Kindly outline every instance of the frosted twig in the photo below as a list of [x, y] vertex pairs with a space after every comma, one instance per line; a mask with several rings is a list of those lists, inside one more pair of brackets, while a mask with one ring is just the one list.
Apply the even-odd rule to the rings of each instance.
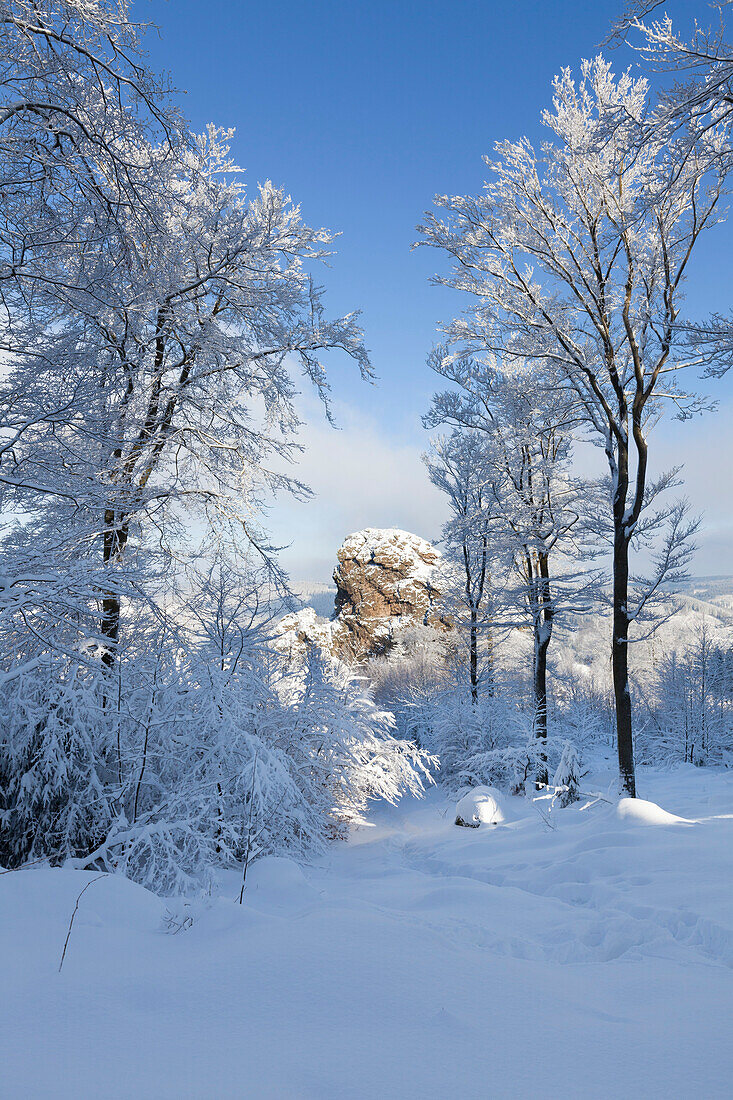
[[79, 907], [79, 903], [81, 898], [86, 891], [93, 883], [106, 876], [106, 872], [97, 876], [85, 885], [78, 895], [75, 904], [69, 923], [58, 971], [60, 973], [63, 965], [73, 925], [75, 917]]

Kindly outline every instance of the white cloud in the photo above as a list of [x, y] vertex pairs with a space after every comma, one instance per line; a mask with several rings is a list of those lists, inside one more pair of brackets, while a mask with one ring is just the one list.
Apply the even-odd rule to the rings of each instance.
[[662, 427], [650, 447], [654, 470], [660, 470], [673, 466], [682, 466], [681, 477], [684, 483], [677, 493], [689, 499], [693, 513], [702, 516], [702, 525], [696, 540], [698, 547], [692, 566], [692, 573], [699, 575], [733, 574], [733, 434], [730, 429], [733, 410], [729, 404], [722, 404], [717, 411], [687, 423], [669, 422]]
[[[294, 473], [315, 492], [310, 501], [297, 502], [283, 498], [272, 507], [266, 524], [276, 544], [290, 544], [281, 559], [294, 580], [328, 580], [334, 567], [336, 551], [346, 535], [368, 526], [402, 528], [434, 541], [438, 537], [446, 511], [441, 496], [430, 483], [420, 457], [428, 444], [428, 434], [422, 432], [416, 415], [412, 426], [400, 432], [379, 422], [375, 414], [338, 402], [335, 408], [340, 430], [335, 430], [326, 423], [319, 403], [308, 397], [300, 405], [304, 426], [299, 439], [306, 449]], [[689, 497], [693, 512], [704, 514], [692, 571], [699, 575], [733, 573], [733, 433], [728, 430], [732, 409], [726, 404], [719, 411], [684, 425], [672, 421], [660, 426], [650, 440], [651, 467], [656, 472], [673, 465], [683, 465], [684, 487], [678, 492]], [[603, 459], [595, 449], [581, 447], [576, 455], [579, 468], [589, 463], [595, 471]], [[373, 408], [388, 395], [370, 390], [365, 402]]]
[[266, 524], [276, 544], [291, 544], [280, 558], [294, 580], [328, 580], [335, 564], [336, 551], [346, 535], [365, 527], [399, 527], [435, 541], [445, 516], [441, 495], [430, 483], [420, 457], [428, 442], [427, 432], [422, 439], [418, 423], [408, 439], [382, 427], [373, 418], [349, 405], [337, 404], [335, 410], [340, 430], [334, 430], [325, 422], [322, 409], [313, 401], [304, 401], [301, 409], [305, 425], [299, 439], [306, 449], [297, 466], [296, 476], [310, 487], [316, 496], [307, 502], [297, 502], [283, 498], [271, 510]]

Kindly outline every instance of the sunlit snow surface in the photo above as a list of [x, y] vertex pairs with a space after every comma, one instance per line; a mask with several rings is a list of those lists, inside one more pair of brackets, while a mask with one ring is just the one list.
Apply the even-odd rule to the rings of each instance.
[[456, 824], [463, 824], [470, 827], [478, 827], [482, 824], [500, 824], [504, 822], [505, 816], [502, 806], [503, 798], [494, 788], [482, 785], [474, 788], [461, 797], [456, 806], [455, 820]]
[[[4, 1097], [297, 1098], [608, 1097], [730, 1097], [733, 979], [733, 775], [689, 767], [669, 773], [640, 773], [640, 792], [654, 804], [627, 813], [614, 802], [553, 810], [506, 797], [506, 823], [471, 830], [454, 826], [455, 806], [439, 793], [374, 813], [373, 824], [304, 872], [288, 860], [264, 860], [250, 869], [243, 907], [231, 901], [240, 888], [234, 873], [222, 883], [223, 896], [189, 906], [165, 901], [120, 878], [104, 878], [90, 886], [80, 901], [62, 973], [57, 970], [75, 898], [93, 874], [32, 868], [0, 876], [0, 941], [3, 993], [0, 1014], [0, 1094]], [[606, 792], [609, 776], [594, 776], [585, 783]], [[668, 822], [657, 807], [686, 820]]]

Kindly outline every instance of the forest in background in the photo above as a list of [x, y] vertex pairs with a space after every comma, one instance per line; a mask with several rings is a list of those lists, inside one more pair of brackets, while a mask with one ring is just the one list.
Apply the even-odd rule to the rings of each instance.
[[[442, 534], [444, 606], [453, 628], [444, 638], [415, 630], [367, 665], [336, 658], [314, 646], [284, 657], [271, 640], [294, 600], [261, 518], [274, 493], [309, 494], [296, 475], [297, 387], [313, 386], [330, 418], [329, 364], [343, 357], [368, 381], [373, 372], [357, 312], [331, 318], [316, 272], [333, 251], [333, 233], [309, 226], [287, 193], [267, 182], [248, 189], [230, 153], [231, 133], [214, 126], [192, 135], [170, 85], [145, 65], [143, 28], [131, 23], [125, 2], [15, 0], [3, 4], [0, 127], [2, 378], [0, 385], [0, 504], [3, 516], [0, 597], [0, 862], [10, 870], [44, 859], [82, 869], [120, 872], [162, 894], [207, 889], [218, 867], [243, 867], [273, 852], [308, 858], [362, 821], [369, 802], [419, 792], [435, 779], [457, 789], [488, 783], [514, 792], [548, 791], [563, 805], [579, 798], [585, 759], [613, 744], [623, 794], [636, 796], [636, 761], [728, 766], [733, 745], [731, 640], [710, 611], [688, 638], [665, 637], [651, 669], [637, 672], [632, 653], [663, 632], [690, 564], [697, 522], [680, 495], [680, 470], [649, 475], [657, 421], [702, 415], [711, 405], [694, 380], [724, 375], [731, 363], [731, 317], [687, 317], [682, 289], [695, 248], [724, 216], [731, 155], [732, 53], [725, 19], [686, 38], [650, 5], [638, 5], [614, 31], [635, 44], [643, 64], [666, 77], [662, 93], [599, 56], [559, 74], [548, 97], [545, 146], [501, 139], [486, 159], [486, 186], [479, 195], [440, 195], [418, 229], [418, 244], [436, 250], [439, 283], [463, 295], [466, 309], [441, 330], [426, 363], [441, 385], [424, 417], [431, 435], [425, 474], [445, 496], [449, 517]], [[603, 458], [604, 477], [582, 476], [590, 446]], [[581, 641], [600, 667], [579, 674]]]

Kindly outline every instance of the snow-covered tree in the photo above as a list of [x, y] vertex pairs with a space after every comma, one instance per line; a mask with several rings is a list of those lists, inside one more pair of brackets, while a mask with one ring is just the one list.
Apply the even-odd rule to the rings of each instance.
[[[146, 155], [146, 139], [162, 140], [171, 153], [186, 142], [184, 128], [171, 103], [168, 82], [149, 71], [142, 52], [143, 26], [130, 21], [128, 0], [4, 0], [0, 8], [0, 183], [4, 208], [0, 294], [11, 294], [5, 303], [17, 311], [21, 302], [35, 310], [34, 295], [47, 289], [63, 294], [65, 285], [44, 268], [47, 257], [84, 248], [101, 259], [111, 235], [120, 247], [118, 218], [134, 218], [138, 212], [149, 217], [149, 201], [156, 188], [152, 162]], [[84, 289], [94, 294], [91, 282]]]
[[[531, 365], [514, 363], [509, 371], [461, 355], [452, 356], [446, 348], [434, 352], [431, 363], [439, 374], [453, 383], [454, 389], [435, 395], [427, 424], [447, 423], [457, 425], [451, 438], [458, 455], [468, 446], [460, 440], [471, 440], [467, 464], [471, 476], [481, 487], [474, 495], [474, 524], [482, 519], [485, 531], [491, 530], [493, 560], [507, 559], [513, 567], [515, 583], [509, 577], [502, 585], [503, 618], [518, 626], [517, 603], [527, 611], [533, 638], [532, 665], [535, 735], [544, 743], [547, 738], [548, 693], [547, 684], [547, 657], [558, 606], [587, 603], [597, 577], [590, 572], [584, 574], [570, 565], [581, 548], [587, 558], [593, 554], [589, 539], [581, 534], [580, 514], [586, 487], [570, 474], [572, 411], [562, 393], [545, 392], [533, 382]], [[548, 780], [546, 765], [540, 765], [537, 781], [545, 785]], [[551, 562], [555, 567], [556, 578], [551, 577]]]
[[468, 677], [472, 701], [475, 705], [482, 689], [491, 693], [493, 680], [492, 657], [492, 595], [491, 570], [498, 540], [496, 530], [499, 513], [496, 493], [492, 491], [492, 477], [496, 476], [488, 461], [486, 443], [479, 433], [455, 429], [448, 437], [436, 437], [432, 443], [431, 452], [424, 457], [430, 480], [447, 497], [449, 517], [442, 529], [442, 539], [451, 576], [446, 578], [447, 588], [444, 597], [444, 605], [456, 629], [467, 636]]
[[579, 758], [576, 746], [570, 741], [566, 741], [563, 747], [562, 753], [551, 784], [555, 790], [555, 795], [561, 806], [566, 807], [579, 799], [579, 785], [581, 777], [581, 771]]
[[[0, 799], [3, 827], [2, 858], [13, 866], [35, 856], [127, 873], [159, 891], [193, 889], [212, 866], [284, 849], [306, 856], [359, 816], [369, 798], [418, 789], [426, 774], [424, 754], [392, 737], [389, 717], [344, 669], [294, 670], [270, 647], [266, 627], [285, 583], [256, 520], [261, 504], [275, 491], [308, 492], [281, 467], [295, 457], [297, 373], [316, 388], [330, 417], [324, 359], [332, 350], [348, 354], [366, 377], [371, 369], [355, 314], [330, 321], [309, 269], [330, 254], [331, 234], [307, 226], [286, 193], [266, 182], [249, 196], [228, 153], [229, 134], [212, 127], [198, 139], [183, 134], [180, 121], [162, 108], [166, 89], [143, 66], [125, 2], [67, 0], [39, 5], [21, 0], [3, 5], [0, 87], [9, 94], [0, 122], [0, 180], [6, 202], [0, 277], [5, 309], [0, 340], [7, 354], [0, 386], [0, 479], [3, 515], [0, 597]], [[191, 558], [215, 563], [191, 572]]]
[[[641, 0], [630, 7], [614, 29], [616, 37], [625, 36], [631, 46], [637, 50], [647, 68], [672, 79], [665, 81], [658, 103], [637, 139], [642, 141], [647, 133], [660, 126], [675, 133], [679, 140], [680, 160], [688, 153], [698, 159], [708, 158], [711, 170], [726, 175], [733, 165], [733, 52], [730, 5], [726, 2], [710, 3], [706, 21], [695, 21], [687, 35], [676, 26], [666, 12], [658, 17], [653, 13], [660, 6], [647, 0]], [[715, 313], [705, 319], [695, 318], [686, 321], [683, 327], [691, 347], [700, 353], [705, 364], [705, 376], [719, 378], [733, 366], [733, 311]]]
[[[132, 543], [143, 546], [150, 531], [159, 547], [169, 547], [184, 515], [197, 517], [206, 525], [216, 516], [237, 528], [265, 554], [267, 545], [252, 519], [265, 495], [282, 488], [305, 494], [304, 486], [273, 469], [272, 459], [293, 456], [292, 434], [297, 426], [292, 368], [297, 363], [327, 402], [327, 384], [320, 353], [338, 348], [356, 359], [364, 376], [369, 373], [368, 359], [354, 315], [329, 322], [324, 315], [321, 293], [303, 267], [323, 257], [330, 235], [307, 227], [285, 193], [265, 183], [251, 200], [246, 194], [228, 155], [227, 135], [212, 129], [178, 162], [163, 148], [156, 169], [163, 179], [146, 237], [137, 240], [139, 214], [123, 224], [137, 247], [135, 260], [105, 274], [103, 305], [80, 293], [45, 340], [45, 356], [52, 365], [48, 380], [63, 379], [83, 396], [70, 423], [48, 430], [43, 423], [27, 433], [15, 454], [14, 480], [25, 506], [73, 511], [74, 523], [86, 523], [89, 541], [95, 538], [105, 574], [100, 631], [106, 643], [103, 661], [112, 669], [121, 624], [121, 590]], [[82, 285], [96, 272], [96, 256], [60, 257], [58, 272], [71, 286]], [[35, 369], [35, 355], [17, 360], [9, 385], [18, 391]]]
[[644, 685], [643, 702], [646, 717], [642, 748], [646, 760], [682, 761], [699, 765], [711, 763], [729, 763], [733, 752], [733, 675], [731, 671], [731, 650], [717, 642], [705, 618], [699, 624], [689, 645], [676, 647], [662, 653]]
[[102, 683], [94, 670], [42, 651], [16, 668], [4, 666], [0, 694], [0, 864], [11, 867], [51, 854], [61, 860], [82, 855], [103, 841], [117, 815], [115, 802], [118, 794], [115, 732], [110, 716], [104, 716]]
[[[15, 493], [55, 493], [57, 499], [71, 500], [61, 479], [39, 459], [33, 473], [17, 468], [23, 452], [85, 418], [98, 398], [99, 380], [90, 369], [80, 372], [65, 330], [68, 317], [83, 306], [91, 314], [105, 301], [105, 285], [114, 270], [133, 260], [136, 248], [153, 249], [147, 230], [161, 204], [157, 198], [161, 175], [156, 167], [165, 156], [177, 160], [190, 141], [170, 100], [167, 80], [157, 78], [144, 63], [141, 27], [130, 20], [126, 0], [7, 0], [0, 5], [0, 191], [3, 197], [3, 230], [0, 239], [0, 299], [4, 308], [0, 336], [4, 365], [0, 388], [0, 503], [11, 514], [22, 506]], [[66, 570], [66, 586], [47, 558], [63, 554], [69, 564], [79, 549], [79, 523], [71, 536], [58, 529], [49, 549], [27, 546], [25, 553], [3, 552], [0, 610], [43, 609], [45, 605], [78, 592], [83, 570]], [[134, 236], [125, 227], [135, 223]]]
[[[423, 242], [445, 251], [456, 262], [452, 271], [437, 281], [472, 295], [475, 303], [470, 312], [447, 327], [448, 340], [469, 353], [534, 364], [537, 381], [564, 389], [593, 441], [605, 451], [610, 476], [609, 517], [613, 535], [613, 621], [612, 653], [620, 779], [626, 793], [635, 794], [635, 782], [628, 658], [629, 629], [664, 581], [684, 570], [690, 526], [679, 506], [654, 504], [670, 477], [655, 482], [648, 475], [649, 430], [667, 405], [684, 419], [704, 404], [674, 385], [680, 371], [701, 360], [680, 333], [681, 292], [691, 256], [702, 233], [715, 223], [722, 186], [721, 162], [710, 158], [710, 145], [726, 143], [723, 130], [708, 131], [704, 150], [669, 125], [644, 131], [643, 143], [636, 143], [648, 101], [647, 82], [625, 74], [616, 79], [603, 57], [584, 63], [578, 83], [567, 69], [555, 80], [553, 106], [542, 117], [552, 136], [538, 153], [528, 140], [499, 142], [494, 159], [486, 159], [492, 175], [481, 196], [438, 196], [439, 213], [429, 215], [422, 228]], [[652, 577], [638, 587], [630, 570], [630, 551], [642, 539], [667, 525]]]
[[[624, 39], [638, 51], [649, 69], [673, 77], [672, 82], [664, 86], [650, 124], [655, 126], [659, 118], [666, 124], [671, 121], [684, 130], [692, 124], [689, 134], [692, 140], [703, 138], [710, 127], [729, 126], [733, 120], [733, 49], [731, 45], [730, 6], [725, 0], [708, 4], [708, 21], [695, 20], [688, 36], [675, 27], [673, 20], [666, 12], [659, 14], [660, 4], [655, 0], [635, 0], [612, 26], [611, 39]], [[725, 144], [717, 148], [711, 145], [710, 152], [729, 160], [731, 155], [731, 147]]]

